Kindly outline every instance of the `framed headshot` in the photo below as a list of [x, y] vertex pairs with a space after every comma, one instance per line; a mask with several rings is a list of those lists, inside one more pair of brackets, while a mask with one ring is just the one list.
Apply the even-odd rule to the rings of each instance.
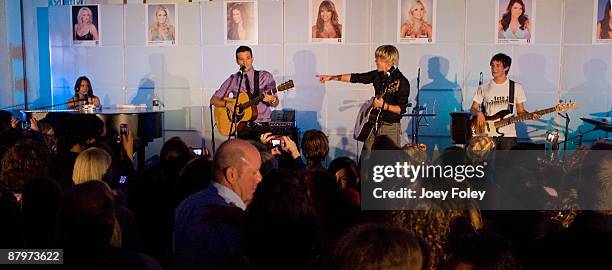
[[224, 3], [225, 34], [225, 44], [258, 44], [258, 26], [257, 1], [228, 1]]
[[595, 0], [594, 11], [593, 43], [612, 43], [612, 29], [610, 26], [611, 22], [612, 8], [610, 0]]
[[308, 30], [309, 36], [309, 41], [312, 43], [344, 43], [345, 37], [345, 17], [346, 9], [345, 0], [309, 0], [309, 10], [310, 26]]
[[147, 46], [175, 46], [177, 42], [178, 26], [178, 18], [176, 10], [177, 10], [176, 4], [146, 4], [146, 23], [145, 21], [146, 29], [146, 42]]
[[436, 2], [438, 0], [398, 0], [398, 43], [415, 43], [430, 44], [435, 43]]
[[76, 5], [71, 7], [72, 36], [72, 44], [78, 46], [97, 46], [100, 44], [101, 36], [99, 9], [99, 5]]
[[535, 38], [535, 0], [497, 0], [496, 10], [495, 37], [496, 44], [530, 44], [534, 42]]

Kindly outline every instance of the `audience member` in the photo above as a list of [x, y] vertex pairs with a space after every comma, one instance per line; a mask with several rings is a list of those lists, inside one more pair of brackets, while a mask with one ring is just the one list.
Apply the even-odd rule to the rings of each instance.
[[188, 197], [177, 207], [176, 212], [174, 235], [174, 260], [176, 269], [230, 269], [235, 268], [235, 264], [240, 253], [240, 222], [230, 217], [241, 216], [251, 201], [257, 185], [262, 179], [259, 171], [261, 163], [261, 158], [256, 148], [245, 140], [235, 139], [223, 143], [219, 148], [213, 158], [213, 182], [205, 189]]
[[54, 244], [56, 228], [56, 217], [59, 211], [60, 201], [62, 197], [62, 191], [57, 183], [52, 179], [45, 177], [41, 177], [32, 180], [24, 185], [22, 199], [22, 210], [23, 218], [24, 242], [26, 248], [55, 248]]
[[45, 177], [49, 175], [49, 154], [46, 148], [39, 142], [32, 140], [22, 140], [16, 144], [6, 153], [1, 162], [2, 166], [0, 177], [0, 185], [3, 185], [9, 191], [15, 194], [18, 202], [21, 202], [21, 194], [25, 184], [32, 179], [41, 177]]
[[304, 133], [302, 139], [301, 148], [305, 158], [307, 162], [307, 170], [320, 169], [325, 169], [323, 163], [328, 155], [329, 149], [329, 144], [327, 136], [321, 131], [317, 130], [309, 130]]
[[258, 186], [252, 202], [248, 207], [243, 240], [244, 252], [252, 266], [256, 269], [303, 269], [310, 265], [315, 257], [317, 244], [319, 237], [319, 226], [316, 213], [309, 198], [303, 181], [296, 173], [288, 170], [277, 170], [269, 173]]
[[90, 181], [72, 187], [65, 194], [62, 200], [59, 213], [59, 241], [64, 250], [64, 265], [71, 268], [90, 269], [162, 269], [153, 259], [146, 255], [132, 252], [114, 247], [110, 244], [116, 222], [113, 195], [107, 184], [101, 181]]
[[337, 242], [332, 251], [327, 256], [324, 269], [354, 270], [367, 269], [395, 269], [418, 270], [426, 269], [428, 257], [426, 248], [420, 239], [404, 229], [390, 225], [382, 224], [364, 224], [356, 226], [343, 235]]

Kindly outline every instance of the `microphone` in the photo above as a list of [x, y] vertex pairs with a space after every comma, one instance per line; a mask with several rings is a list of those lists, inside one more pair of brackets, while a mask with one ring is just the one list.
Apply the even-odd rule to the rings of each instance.
[[482, 85], [483, 81], [483, 72], [480, 72], [479, 85], [479, 86]]
[[395, 72], [397, 68], [395, 66], [391, 66], [389, 70], [386, 72], [386, 76], [389, 77]]
[[88, 94], [85, 94], [84, 97], [85, 101], [85, 105], [89, 105], [89, 103]]
[[243, 64], [242, 66], [241, 64], [240, 69], [238, 73], [242, 75], [245, 71], [246, 68]]

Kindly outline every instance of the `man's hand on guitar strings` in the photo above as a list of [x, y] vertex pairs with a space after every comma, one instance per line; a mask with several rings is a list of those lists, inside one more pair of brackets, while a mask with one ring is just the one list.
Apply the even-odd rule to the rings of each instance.
[[263, 92], [264, 97], [263, 100], [263, 101], [267, 103], [272, 104], [274, 103], [276, 99], [273, 95], [269, 95], [267, 92]]

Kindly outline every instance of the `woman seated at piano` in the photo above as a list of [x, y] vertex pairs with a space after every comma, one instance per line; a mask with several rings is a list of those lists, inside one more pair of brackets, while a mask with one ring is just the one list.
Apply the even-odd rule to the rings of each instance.
[[67, 106], [69, 110], [70, 109], [77, 108], [82, 105], [89, 104], [95, 105], [96, 109], [101, 109], [102, 107], [99, 98], [93, 94], [93, 90], [91, 86], [90, 80], [85, 76], [80, 76], [77, 80], [74, 87], [74, 92], [75, 92], [74, 96], [70, 99], [69, 98]]

